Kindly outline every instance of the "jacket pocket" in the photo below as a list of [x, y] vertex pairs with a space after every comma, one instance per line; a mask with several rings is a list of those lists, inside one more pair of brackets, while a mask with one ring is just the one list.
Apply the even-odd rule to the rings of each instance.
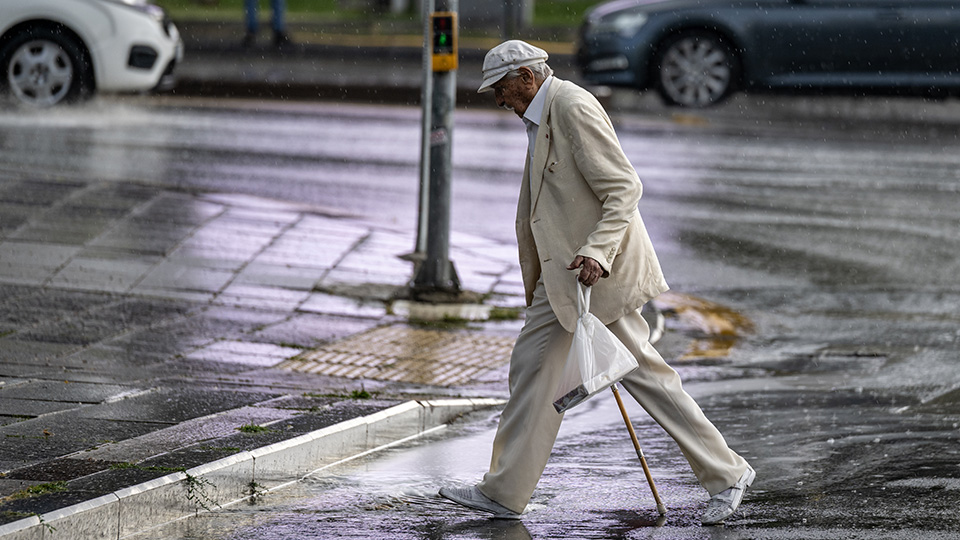
[[545, 169], [545, 174], [548, 173], [554, 175], [559, 174], [566, 170], [569, 166], [568, 162], [565, 160], [558, 161], [549, 161]]

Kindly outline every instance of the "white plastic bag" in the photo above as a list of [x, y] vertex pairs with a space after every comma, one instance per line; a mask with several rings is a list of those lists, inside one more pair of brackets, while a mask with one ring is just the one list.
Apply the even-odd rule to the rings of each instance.
[[585, 288], [578, 280], [578, 310], [579, 316], [561, 380], [554, 397], [554, 406], [558, 413], [562, 413], [616, 383], [639, 366], [636, 359], [617, 337], [589, 311], [590, 287]]

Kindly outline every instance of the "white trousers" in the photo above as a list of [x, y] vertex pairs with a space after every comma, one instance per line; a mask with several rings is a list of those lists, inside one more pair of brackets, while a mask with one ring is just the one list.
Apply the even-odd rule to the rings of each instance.
[[[512, 354], [509, 375], [510, 397], [501, 415], [494, 443], [490, 468], [478, 486], [487, 497], [518, 513], [524, 510], [541, 476], [554, 444], [562, 419], [553, 406], [553, 399], [572, 340], [572, 335], [561, 326], [550, 306], [542, 282], [536, 288], [532, 305], [527, 308], [525, 321]], [[640, 367], [622, 381], [622, 386], [677, 443], [703, 487], [712, 495], [731, 487], [746, 470], [747, 462], [729, 448], [720, 432], [705, 416], [695, 401], [683, 390], [679, 376], [662, 358], [649, 341], [649, 327], [638, 310], [607, 326], [635, 356]]]

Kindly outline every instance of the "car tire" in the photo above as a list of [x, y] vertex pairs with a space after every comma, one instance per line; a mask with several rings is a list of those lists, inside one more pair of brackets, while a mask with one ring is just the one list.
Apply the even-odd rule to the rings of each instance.
[[94, 88], [93, 70], [88, 54], [78, 39], [63, 30], [43, 26], [29, 28], [8, 39], [0, 51], [0, 90], [19, 104], [37, 107], [48, 107], [63, 103], [84, 101], [92, 95]]
[[654, 74], [657, 90], [666, 103], [684, 107], [699, 108], [712, 106], [722, 101], [733, 91], [739, 77], [739, 61], [735, 53], [720, 36], [712, 33], [696, 31], [683, 33], [668, 39], [659, 47]]

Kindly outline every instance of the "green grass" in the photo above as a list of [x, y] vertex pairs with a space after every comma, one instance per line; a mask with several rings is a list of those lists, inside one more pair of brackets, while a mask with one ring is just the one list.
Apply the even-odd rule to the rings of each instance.
[[[172, 13], [192, 13], [231, 12], [242, 13], [244, 8], [244, 0], [153, 0], [156, 4], [163, 7]], [[296, 13], [335, 13], [339, 8], [339, 0], [287, 0], [287, 12], [291, 14]], [[265, 0], [261, 0], [260, 10], [262, 14], [269, 13], [269, 3]]]
[[[153, 0], [157, 4], [164, 8], [174, 20], [181, 19], [235, 19], [239, 22], [243, 21], [244, 11], [243, 0]], [[369, 15], [363, 10], [346, 10], [340, 7], [339, 0], [287, 0], [287, 18], [291, 21], [354, 21], [377, 17], [387, 17], [387, 15]], [[265, 0], [260, 1], [260, 16], [263, 21], [270, 15], [269, 3]], [[401, 15], [392, 17], [408, 18], [416, 15]]]
[[[304, 20], [352, 21], [373, 20], [418, 20], [417, 10], [413, 9], [410, 13], [394, 15], [386, 13], [373, 14], [361, 9], [343, 9], [341, 0], [287, 0], [287, 15], [291, 21]], [[243, 0], [154, 0], [155, 3], [165, 8], [175, 20], [179, 18], [199, 19], [206, 18], [216, 19], [235, 18], [240, 21], [243, 15]], [[590, 7], [597, 4], [599, 0], [535, 0], [533, 26], [578, 26], [585, 11]], [[261, 18], [266, 18], [270, 12], [269, 3], [265, 0], [260, 1]], [[417, 6], [419, 0], [412, 0], [411, 6]]]
[[[304, 397], [317, 398], [331, 398], [342, 399], [347, 398], [356, 400], [371, 399], [374, 395], [362, 388], [358, 390], [352, 390], [349, 394], [329, 393], [304, 393]], [[315, 407], [314, 407], [309, 409], [305, 409], [303, 410], [320, 409]]]
[[66, 482], [54, 482], [52, 483], [45, 483], [32, 486], [16, 492], [4, 498], [3, 501], [8, 501], [24, 499], [54, 493], [62, 492], [67, 490], [67, 486]]
[[448, 330], [465, 329], [469, 327], [471, 322], [469, 319], [449, 315], [445, 315], [440, 319], [411, 319], [408, 324], [421, 328], [435, 330]]
[[493, 307], [489, 314], [489, 320], [496, 321], [519, 320], [523, 312], [523, 308], [513, 307]]
[[253, 434], [263, 433], [272, 431], [271, 429], [258, 425], [252, 423], [250, 424], [246, 424], [236, 429], [242, 433]]
[[115, 463], [110, 466], [110, 470], [125, 470], [132, 469], [145, 471], [169, 473], [180, 472], [187, 472], [185, 467], [150, 466], [146, 466], [128, 462], [118, 462], [120, 463]]
[[365, 399], [369, 399], [373, 396], [370, 393], [363, 389], [358, 390], [353, 390], [350, 395], [351, 399], [360, 400]]
[[601, 2], [597, 0], [556, 0], [550, 1], [536, 0], [534, 7], [534, 26], [557, 26], [568, 25], [579, 26], [583, 16], [587, 9]]

